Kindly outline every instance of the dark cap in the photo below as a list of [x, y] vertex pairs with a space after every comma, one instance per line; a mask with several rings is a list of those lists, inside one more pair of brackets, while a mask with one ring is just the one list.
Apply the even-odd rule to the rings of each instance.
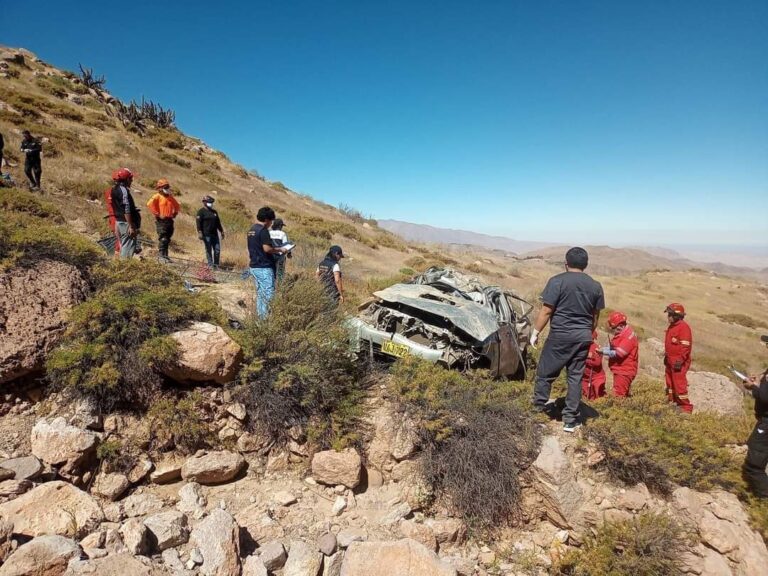
[[332, 245], [329, 250], [329, 254], [333, 255], [337, 254], [342, 258], [346, 257], [344, 255], [341, 247], [337, 245]]
[[25, 130], [22, 131], [22, 135], [31, 135], [31, 132], [30, 131], [25, 129]]
[[761, 337], [761, 341], [767, 343], [768, 343], [768, 335], [762, 335]]

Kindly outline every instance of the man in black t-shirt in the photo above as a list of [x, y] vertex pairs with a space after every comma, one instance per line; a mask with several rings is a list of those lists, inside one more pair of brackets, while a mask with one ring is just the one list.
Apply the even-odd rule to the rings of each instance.
[[254, 279], [256, 287], [256, 304], [257, 312], [260, 318], [265, 318], [268, 313], [268, 305], [274, 295], [275, 275], [276, 262], [274, 256], [285, 253], [285, 248], [274, 248], [269, 230], [276, 216], [274, 210], [268, 207], [262, 207], [257, 214], [257, 223], [252, 226], [247, 235], [247, 241], [250, 260], [249, 266], [250, 272]]
[[541, 331], [549, 324], [550, 331], [539, 359], [535, 385], [533, 403], [536, 408], [545, 411], [549, 400], [552, 384], [565, 367], [567, 374], [567, 389], [565, 407], [563, 411], [564, 432], [572, 432], [581, 426], [579, 418], [579, 406], [581, 398], [581, 383], [588, 351], [593, 338], [592, 334], [597, 325], [600, 311], [605, 307], [603, 287], [584, 272], [588, 262], [588, 254], [583, 248], [573, 247], [566, 254], [566, 272], [550, 278], [541, 296], [542, 307], [536, 320], [529, 344], [535, 347]]
[[42, 172], [41, 159], [42, 145], [38, 139], [34, 138], [27, 129], [22, 132], [23, 138], [21, 145], [21, 151], [25, 153], [25, 162], [24, 171], [30, 183], [30, 190], [39, 190], [41, 185], [41, 176]]

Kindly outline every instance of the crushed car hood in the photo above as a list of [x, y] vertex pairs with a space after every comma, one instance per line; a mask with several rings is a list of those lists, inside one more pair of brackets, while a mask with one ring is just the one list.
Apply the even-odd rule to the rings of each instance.
[[499, 329], [498, 321], [493, 312], [481, 305], [465, 298], [448, 294], [428, 285], [412, 284], [397, 284], [388, 288], [375, 292], [374, 296], [393, 307], [412, 314], [419, 310], [441, 318], [466, 334], [480, 342], [484, 341]]

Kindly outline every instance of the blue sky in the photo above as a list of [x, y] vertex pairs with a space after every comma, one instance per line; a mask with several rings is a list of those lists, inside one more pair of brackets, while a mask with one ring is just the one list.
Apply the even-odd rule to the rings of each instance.
[[148, 97], [176, 110], [179, 128], [222, 150], [239, 163], [331, 204], [346, 203], [374, 216], [511, 236], [520, 239], [578, 243], [649, 244], [768, 244], [768, 4], [765, 0], [644, 2], [518, 1], [259, 2], [133, 1], [118, 7], [106, 1], [67, 2], [5, 2], [0, 16], [5, 44], [26, 47], [56, 66], [75, 70], [79, 61], [107, 77], [109, 91], [124, 99]]

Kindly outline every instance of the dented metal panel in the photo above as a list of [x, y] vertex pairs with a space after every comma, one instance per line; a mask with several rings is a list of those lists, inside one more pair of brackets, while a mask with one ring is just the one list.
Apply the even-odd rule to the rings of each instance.
[[443, 319], [472, 338], [480, 342], [484, 341], [498, 330], [498, 320], [491, 310], [475, 302], [462, 297], [448, 294], [429, 285], [413, 284], [398, 284], [385, 289], [375, 292], [375, 296], [385, 303], [403, 306], [409, 309], [411, 314], [422, 311]]

